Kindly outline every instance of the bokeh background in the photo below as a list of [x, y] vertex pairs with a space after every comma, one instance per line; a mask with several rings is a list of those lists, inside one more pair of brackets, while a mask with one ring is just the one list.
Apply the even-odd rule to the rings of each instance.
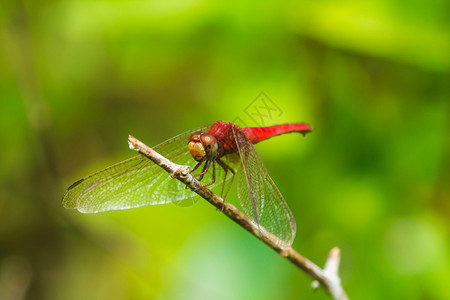
[[221, 120], [256, 126], [301, 121], [310, 123], [316, 130], [305, 138], [295, 134], [278, 137], [257, 145], [258, 151], [297, 219], [298, 231], [293, 247], [322, 267], [332, 246], [342, 247], [341, 278], [350, 299], [450, 299], [449, 206], [450, 2], [446, 0], [306, 1], [131, 1], [23, 0], [1, 2], [0, 15], [0, 299], [330, 299], [322, 290], [312, 292], [311, 279], [203, 201], [185, 208], [173, 204], [91, 215], [63, 209], [60, 201], [67, 186], [75, 180], [109, 164], [134, 155], [126, 143], [130, 133], [152, 146], [191, 128]]

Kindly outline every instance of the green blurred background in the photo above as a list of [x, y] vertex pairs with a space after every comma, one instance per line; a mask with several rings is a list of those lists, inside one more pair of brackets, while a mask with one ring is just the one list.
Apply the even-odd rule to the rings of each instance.
[[321, 267], [333, 245], [342, 248], [341, 277], [350, 299], [450, 299], [449, 203], [450, 4], [449, 0], [303, 1], [108, 1], [2, 1], [0, 11], [0, 299], [330, 299], [322, 290], [315, 293], [310, 289], [311, 279], [202, 200], [187, 208], [171, 204], [93, 215], [63, 209], [60, 202], [66, 187], [75, 180], [109, 164], [134, 155], [126, 143], [130, 133], [152, 146], [191, 128], [221, 120], [253, 125], [303, 121], [311, 124], [316, 130], [305, 138], [295, 134], [278, 137], [260, 144], [256, 147], [296, 218], [298, 229], [294, 247]]

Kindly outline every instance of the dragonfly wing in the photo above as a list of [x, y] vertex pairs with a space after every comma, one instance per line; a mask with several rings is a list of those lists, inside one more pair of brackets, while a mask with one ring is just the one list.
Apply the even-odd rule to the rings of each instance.
[[[69, 187], [64, 196], [63, 201], [63, 207], [76, 209], [84, 213], [95, 213], [99, 212], [132, 208], [141, 206], [163, 204], [182, 200], [197, 196], [190, 189], [186, 189], [184, 184], [177, 180], [170, 177], [169, 174], [144, 156], [138, 155], [103, 169], [77, 181]], [[195, 162], [188, 151], [187, 145], [189, 137], [194, 131], [206, 131], [210, 126], [204, 126], [181, 134], [154, 147], [155, 150], [174, 162], [181, 165], [191, 165]]]
[[[288, 247], [292, 244], [295, 237], [296, 227], [294, 218], [289, 208], [282, 195], [269, 175], [251, 141], [243, 133], [238, 130], [233, 128], [234, 136], [237, 144], [242, 165], [242, 170], [237, 171], [237, 180], [238, 184], [237, 191], [239, 200], [245, 214], [250, 218], [259, 226], [273, 234], [279, 239], [278, 244], [283, 247]], [[264, 229], [259, 232], [263, 233]]]

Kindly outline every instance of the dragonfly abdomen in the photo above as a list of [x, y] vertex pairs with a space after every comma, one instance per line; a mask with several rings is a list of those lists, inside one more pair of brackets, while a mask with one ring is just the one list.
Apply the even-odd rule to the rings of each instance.
[[265, 127], [250, 127], [242, 128], [242, 130], [253, 144], [255, 144], [259, 142], [270, 138], [279, 135], [287, 133], [296, 132], [300, 133], [304, 135], [312, 131], [312, 127], [305, 123], [294, 123], [290, 124], [284, 124]]

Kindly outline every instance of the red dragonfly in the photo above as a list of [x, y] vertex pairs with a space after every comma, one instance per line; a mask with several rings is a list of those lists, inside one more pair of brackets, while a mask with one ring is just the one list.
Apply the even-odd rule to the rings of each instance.
[[[298, 132], [304, 135], [313, 130], [307, 123], [300, 123], [277, 125], [266, 127], [248, 127], [242, 128], [232, 123], [217, 121], [212, 125], [201, 127], [178, 135], [154, 147], [155, 150], [179, 165], [189, 165], [193, 159], [197, 162], [191, 172], [195, 171], [203, 165], [202, 171], [196, 175], [200, 181], [212, 167], [212, 180], [204, 186], [214, 187], [221, 184], [223, 193], [226, 181], [231, 180], [224, 196], [228, 193], [235, 176], [237, 183], [237, 193], [243, 212], [259, 226], [261, 226], [279, 238], [280, 245], [290, 246], [294, 240], [296, 229], [295, 220], [286, 202], [265, 168], [253, 145], [274, 136], [292, 132]], [[63, 207], [76, 209], [84, 213], [91, 213], [132, 208], [147, 205], [153, 205], [169, 203], [187, 199], [197, 195], [190, 190], [185, 188], [184, 184], [172, 178], [163, 170], [144, 156], [138, 155], [96, 172], [73, 183], [67, 190], [63, 199]], [[216, 169], [216, 163], [221, 167]]]

